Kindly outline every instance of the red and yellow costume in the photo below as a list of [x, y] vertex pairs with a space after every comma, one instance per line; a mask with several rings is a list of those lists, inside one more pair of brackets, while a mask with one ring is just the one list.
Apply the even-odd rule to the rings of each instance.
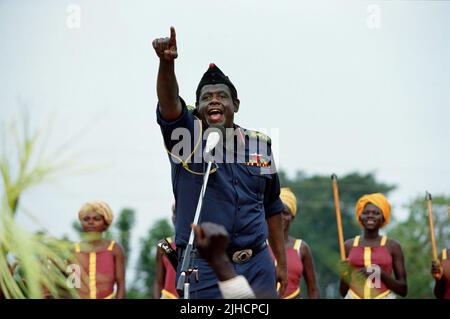
[[302, 261], [300, 251], [302, 240], [300, 239], [295, 239], [293, 247], [286, 247], [287, 268], [288, 276], [288, 281], [286, 290], [282, 298], [285, 299], [294, 299], [300, 295], [300, 282], [303, 272], [304, 267]]
[[444, 295], [443, 299], [450, 299], [450, 259], [448, 259], [447, 253], [447, 249], [443, 249], [442, 254], [442, 259], [441, 264], [443, 271], [444, 269], [443, 274], [441, 280], [444, 280], [445, 288]]
[[[162, 260], [165, 271], [164, 286], [161, 292], [161, 299], [178, 299], [179, 297], [177, 292], [175, 283], [176, 279], [176, 271], [172, 265], [167, 257], [163, 254]], [[170, 237], [166, 238], [173, 250], [177, 250], [175, 244]]]
[[[286, 258], [287, 262], [287, 269], [288, 281], [286, 290], [282, 298], [285, 299], [292, 299], [297, 298], [300, 294], [300, 281], [303, 273], [304, 267], [302, 261], [300, 250], [302, 241], [301, 239], [295, 239], [292, 247], [285, 245]], [[295, 218], [297, 213], [297, 200], [295, 194], [288, 187], [284, 187], [280, 189], [280, 199], [282, 200], [283, 204], [287, 206], [292, 217]], [[270, 251], [274, 260], [275, 260], [273, 253]]]
[[[304, 268], [303, 263], [301, 257], [300, 249], [302, 241], [301, 239], [295, 239], [293, 247], [289, 247], [285, 246], [287, 265], [287, 271], [288, 281], [285, 293], [283, 294], [282, 299], [294, 299], [299, 297], [301, 292], [300, 287], [300, 283]], [[270, 246], [269, 247], [269, 252], [273, 259], [275, 266], [277, 263], [274, 254]], [[280, 287], [279, 283], [277, 285], [277, 291]]]
[[111, 241], [107, 249], [103, 251], [91, 252], [85, 252], [81, 251], [79, 242], [75, 246], [75, 257], [81, 271], [81, 286], [78, 290], [81, 298], [86, 299], [110, 299], [114, 298], [114, 285], [116, 276], [113, 252], [115, 241]]
[[[382, 271], [386, 272], [388, 275], [392, 275], [393, 263], [392, 257], [386, 246], [387, 237], [383, 236], [380, 243], [380, 246], [372, 247], [363, 247], [359, 246], [360, 236], [356, 236], [353, 242], [353, 246], [349, 253], [348, 260], [350, 265], [356, 269], [368, 267], [372, 265], [376, 265], [380, 267]], [[369, 286], [367, 281], [361, 286], [350, 283], [350, 288], [348, 292], [353, 299], [380, 299], [384, 298], [391, 293], [391, 292], [381, 280], [379, 280], [379, 288], [372, 288]], [[375, 277], [372, 282], [372, 286], [376, 286]]]

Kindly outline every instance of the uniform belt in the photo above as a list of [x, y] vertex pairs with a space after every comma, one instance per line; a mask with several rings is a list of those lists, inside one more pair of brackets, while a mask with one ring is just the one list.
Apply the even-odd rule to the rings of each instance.
[[[237, 250], [227, 250], [226, 252], [228, 256], [233, 262], [238, 263], [245, 263], [257, 254], [266, 248], [268, 242], [264, 241], [262, 243], [254, 247], [245, 249]], [[183, 247], [179, 247], [177, 248], [178, 260], [180, 261], [184, 256], [185, 248]], [[198, 252], [194, 249], [192, 253], [194, 258], [195, 257], [199, 257], [199, 256]]]
[[246, 249], [238, 250], [233, 250], [231, 251], [227, 250], [227, 254], [232, 261], [236, 263], [245, 263], [257, 254], [266, 248], [268, 242], [264, 241], [262, 243], [254, 247]]

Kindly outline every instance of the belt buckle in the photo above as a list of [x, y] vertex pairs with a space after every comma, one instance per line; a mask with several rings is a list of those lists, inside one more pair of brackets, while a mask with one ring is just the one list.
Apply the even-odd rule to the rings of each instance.
[[242, 250], [234, 252], [232, 256], [232, 260], [237, 263], [244, 263], [248, 261], [252, 256], [252, 252], [253, 253], [251, 249], [244, 249], [246, 250]]

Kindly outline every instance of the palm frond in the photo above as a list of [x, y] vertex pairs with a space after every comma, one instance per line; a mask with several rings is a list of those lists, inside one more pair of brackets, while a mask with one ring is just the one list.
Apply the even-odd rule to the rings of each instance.
[[0, 212], [0, 299], [2, 295], [7, 298], [41, 298], [49, 296], [56, 298], [77, 298], [76, 290], [70, 287], [66, 270], [69, 261], [73, 260], [71, 243], [59, 240], [43, 234], [34, 234], [25, 229], [14, 219], [19, 205], [19, 200], [24, 192], [53, 178], [68, 168], [67, 164], [59, 156], [58, 161], [45, 158], [45, 149], [39, 149], [39, 140], [40, 134], [38, 130], [31, 132], [28, 116], [23, 116], [21, 128], [14, 122], [10, 127], [9, 132], [2, 131], [2, 153], [0, 157], [0, 180], [2, 188]]

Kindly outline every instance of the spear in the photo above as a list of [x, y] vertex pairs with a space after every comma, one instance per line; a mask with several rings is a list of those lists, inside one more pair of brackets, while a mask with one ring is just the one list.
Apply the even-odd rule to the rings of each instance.
[[[428, 210], [429, 227], [430, 231], [430, 235], [432, 247], [433, 261], [438, 262], [438, 258], [436, 245], [435, 238], [434, 226], [432, 214], [432, 197], [430, 193], [426, 191], [426, 198]], [[433, 278], [440, 279], [437, 277], [440, 277], [439, 274], [433, 274]]]
[[342, 261], [346, 260], [344, 245], [343, 231], [342, 224], [340, 208], [339, 201], [339, 196], [338, 189], [337, 178], [336, 174], [332, 174], [331, 178], [332, 180], [333, 194], [336, 213], [337, 226], [338, 230], [338, 237], [340, 252], [340, 256]]

